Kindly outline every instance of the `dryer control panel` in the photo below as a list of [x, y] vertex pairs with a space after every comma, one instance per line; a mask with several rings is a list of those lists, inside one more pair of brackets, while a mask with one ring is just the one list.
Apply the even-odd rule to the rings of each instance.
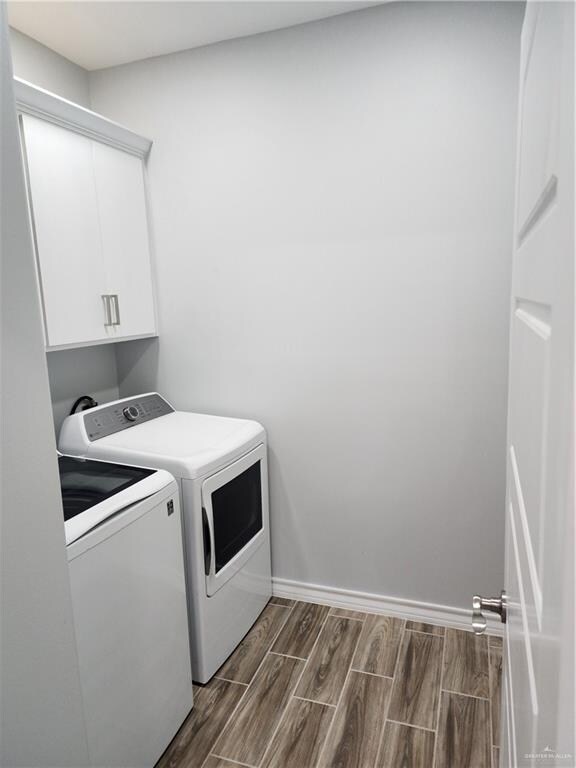
[[83, 419], [87, 437], [91, 442], [131, 427], [171, 413], [175, 410], [158, 394], [148, 394], [86, 411], [83, 415]]

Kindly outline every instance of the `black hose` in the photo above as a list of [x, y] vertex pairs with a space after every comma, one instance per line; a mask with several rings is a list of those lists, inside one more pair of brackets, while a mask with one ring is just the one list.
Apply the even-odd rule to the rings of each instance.
[[75, 414], [80, 404], [85, 403], [81, 409], [83, 411], [97, 406], [98, 404], [91, 396], [87, 395], [83, 395], [78, 398], [74, 403], [70, 411], [70, 415]]

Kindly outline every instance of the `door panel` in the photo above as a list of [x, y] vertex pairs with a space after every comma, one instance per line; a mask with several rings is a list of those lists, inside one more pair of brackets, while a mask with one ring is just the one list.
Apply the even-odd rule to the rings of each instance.
[[560, 70], [562, 62], [562, 46], [558, 46], [558, 35], [564, 19], [561, 3], [552, 3], [543, 14], [541, 4], [534, 3], [528, 8], [525, 20], [522, 71], [522, 138], [520, 146], [520, 183], [518, 189], [518, 213], [519, 235], [523, 238], [537, 221], [556, 194], [555, 188], [557, 177], [555, 173], [558, 122], [557, 118], [560, 81]]
[[[510, 768], [526, 764], [526, 760], [518, 761], [525, 754], [532, 753], [534, 749], [532, 737], [518, 738], [526, 730], [529, 734], [533, 730], [535, 718], [530, 675], [534, 673], [532, 636], [525, 630], [524, 595], [520, 580], [521, 573], [519, 561], [515, 559], [513, 572], [507, 574], [507, 588], [511, 595], [517, 596], [511, 604], [507, 630], [508, 636], [505, 660], [502, 667], [506, 669], [505, 678], [506, 682], [505, 686], [509, 692], [509, 699], [513, 706], [508, 715], [514, 736], [509, 745], [516, 756], [516, 761], [510, 763]], [[519, 549], [514, 539], [512, 510], [509, 505], [507, 524], [510, 528], [511, 544], [514, 555], [519, 554]]]
[[[515, 358], [511, 376], [511, 384], [516, 396], [510, 403], [509, 419], [510, 443], [509, 454], [512, 496], [518, 514], [531, 568], [530, 576], [540, 594], [540, 586], [543, 550], [542, 528], [544, 524], [549, 386], [549, 369], [551, 334], [551, 311], [548, 305], [518, 299], [513, 315], [511, 332]], [[541, 594], [538, 602], [541, 610]]]
[[551, 765], [574, 765], [574, 495], [573, 491], [574, 387], [574, 12], [573, 3], [528, 3], [522, 37], [517, 178], [511, 311], [506, 532], [506, 591], [509, 599], [504, 671], [503, 765], [530, 766], [540, 759]]
[[141, 158], [98, 142], [93, 142], [94, 167], [107, 288], [107, 293], [118, 296], [119, 323], [115, 328], [115, 334], [118, 338], [137, 335], [153, 335], [156, 331], [155, 312], [153, 294], [143, 163]]
[[30, 196], [39, 264], [48, 346], [103, 340], [108, 338], [102, 295], [106, 294], [92, 160], [92, 141], [86, 137], [32, 116], [21, 115], [26, 152]]

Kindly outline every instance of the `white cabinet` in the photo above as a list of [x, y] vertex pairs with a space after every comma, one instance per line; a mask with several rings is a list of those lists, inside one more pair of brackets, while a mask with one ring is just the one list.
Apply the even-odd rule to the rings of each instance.
[[23, 115], [35, 238], [41, 275], [41, 288], [48, 345], [96, 341], [107, 337], [103, 324], [102, 295], [106, 293], [97, 212], [97, 201], [92, 170], [92, 142], [85, 137], [36, 118]]
[[112, 308], [117, 310], [119, 324], [112, 327], [115, 333], [122, 336], [151, 335], [155, 334], [155, 319], [144, 186], [143, 167], [141, 158], [93, 141], [95, 183], [97, 192], [102, 246], [107, 293], [115, 297]]
[[[36, 114], [26, 113], [21, 114], [24, 150], [26, 159], [30, 206], [37, 256], [39, 285], [43, 306], [47, 348], [58, 348], [94, 344], [155, 335], [156, 327], [148, 229], [143, 155], [94, 137], [94, 125], [106, 132], [110, 125], [117, 131], [127, 131], [86, 110], [81, 110], [80, 119], [90, 116], [92, 130], [80, 130], [68, 121], [52, 121]], [[66, 102], [67, 108], [82, 109]]]

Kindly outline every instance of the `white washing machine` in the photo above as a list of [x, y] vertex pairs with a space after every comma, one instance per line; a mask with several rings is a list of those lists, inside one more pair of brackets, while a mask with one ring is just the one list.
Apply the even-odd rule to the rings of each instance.
[[59, 465], [75, 634], [90, 764], [95, 768], [117, 766], [153, 768], [193, 706], [193, 698], [181, 517], [177, 484], [168, 472], [61, 455]]
[[111, 402], [70, 416], [63, 422], [58, 447], [63, 453], [168, 470], [177, 479], [180, 489], [185, 535], [186, 565], [193, 679], [201, 683], [207, 682], [231, 653], [256, 620], [271, 596], [271, 575], [266, 432], [261, 425], [253, 421], [177, 411], [156, 392]]

